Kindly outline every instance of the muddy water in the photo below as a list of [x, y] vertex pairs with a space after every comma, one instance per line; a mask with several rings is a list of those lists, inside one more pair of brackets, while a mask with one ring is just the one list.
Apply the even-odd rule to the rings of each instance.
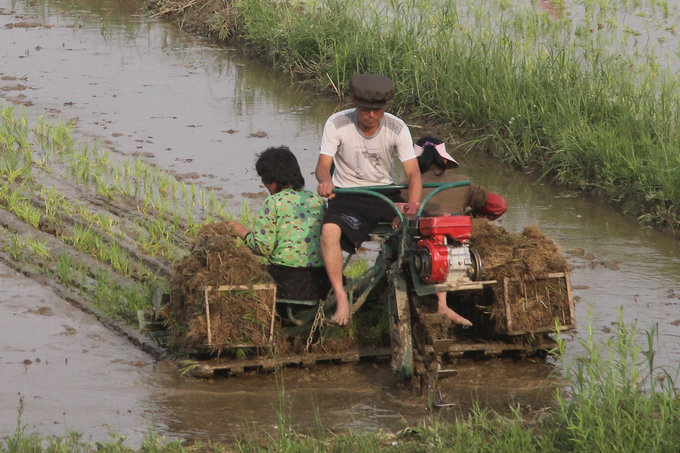
[[0, 435], [4, 436], [14, 430], [20, 404], [23, 400], [24, 411], [23, 420], [31, 430], [38, 429], [42, 432], [61, 435], [74, 428], [102, 439], [108, 434], [107, 426], [144, 427], [149, 415], [141, 410], [140, 401], [148, 397], [148, 390], [142, 377], [153, 371], [153, 360], [144, 353], [130, 346], [129, 342], [102, 327], [99, 322], [55, 296], [50, 289], [38, 285], [0, 263], [0, 286], [2, 290], [0, 305], [0, 381]]
[[3, 85], [1, 93], [6, 100], [30, 105], [29, 111], [75, 121], [79, 131], [122, 154], [140, 156], [187, 179], [225, 190], [229, 194], [238, 194], [239, 190], [258, 191], [257, 177], [251, 169], [255, 151], [284, 144], [310, 156], [306, 166], [308, 173], [315, 163], [311, 159], [320, 127], [319, 119], [331, 112], [333, 106], [315, 97], [300, 95], [285, 82], [255, 63], [241, 58], [231, 49], [213, 46], [157, 22], [133, 15], [133, 9], [119, 8], [117, 2], [64, 2], [39, 2], [23, 17], [21, 2], [14, 8], [5, 0], [3, 21], [2, 30]]
[[[323, 121], [337, 106], [331, 101], [301, 93], [271, 72], [234, 51], [187, 36], [158, 21], [138, 14], [133, 3], [52, 1], [20, 2], [0, 1], [0, 97], [35, 118], [39, 115], [75, 121], [79, 137], [97, 140], [121, 155], [138, 156], [182, 177], [222, 191], [237, 212], [243, 200], [258, 204], [252, 194], [263, 193], [252, 167], [255, 153], [269, 146], [287, 144], [298, 154], [309, 188], [314, 188], [312, 173]], [[20, 395], [24, 402], [23, 419], [32, 430], [59, 435], [74, 429], [101, 440], [111, 427], [136, 440], [150, 427], [165, 435], [220, 440], [272, 430], [282, 412], [298, 430], [399, 428], [428, 416], [423, 402], [398, 389], [385, 364], [284, 371], [283, 377], [262, 376], [245, 379], [200, 381], [180, 376], [171, 363], [157, 363], [45, 289], [4, 267], [0, 271], [0, 435], [5, 436], [14, 429]], [[613, 331], [620, 307], [624, 307], [624, 318], [646, 328], [659, 323], [661, 364], [678, 363], [680, 350], [680, 245], [677, 241], [639, 225], [602, 204], [534, 182], [480, 156], [458, 155], [465, 175], [508, 198], [510, 209], [501, 222], [511, 232], [535, 223], [572, 254], [573, 274], [579, 326], [568, 348], [571, 356], [579, 353], [590, 311], [596, 337], [603, 340]], [[457, 376], [444, 381], [447, 399], [464, 409], [474, 396], [500, 409], [515, 400], [539, 409], [549, 404], [548, 365], [493, 361], [459, 364]]]
[[[366, 432], [378, 429], [398, 430], [430, 416], [423, 399], [415, 397], [397, 383], [387, 363], [360, 363], [356, 365], [283, 370], [280, 374], [226, 379], [199, 380], [182, 376], [173, 361], [156, 362], [117, 334], [106, 329], [95, 318], [85, 314], [51, 291], [0, 263], [0, 437], [8, 436], [15, 430], [22, 405], [21, 420], [27, 431], [55, 435], [78, 431], [87, 439], [104, 440], [125, 436], [128, 444], [139, 445], [147, 432], [152, 431], [172, 438], [199, 439], [227, 442], [275, 434], [280, 415], [296, 430], [309, 433], [324, 429]], [[552, 367], [540, 362], [518, 364], [503, 359], [478, 364], [470, 363], [458, 367], [458, 375], [441, 382], [445, 402], [456, 402], [455, 406], [439, 415], [448, 417], [470, 408], [475, 400], [503, 411], [509, 401], [520, 401], [528, 408], [539, 410], [550, 405], [552, 387], [545, 381]]]

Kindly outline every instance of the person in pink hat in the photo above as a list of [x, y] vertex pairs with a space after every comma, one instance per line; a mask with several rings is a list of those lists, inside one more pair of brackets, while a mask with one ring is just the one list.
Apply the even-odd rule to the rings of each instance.
[[[466, 214], [475, 217], [484, 217], [490, 220], [495, 220], [507, 211], [507, 202], [503, 197], [475, 184], [444, 191], [433, 198], [439, 204], [429, 203], [427, 207], [439, 212], [446, 212], [454, 214]], [[444, 142], [439, 138], [432, 136], [424, 136], [415, 142], [414, 149], [423, 179], [427, 182], [433, 182], [430, 180], [441, 180], [447, 169], [457, 168], [459, 164], [446, 150]], [[454, 323], [465, 326], [471, 326], [472, 322], [462, 316], [448, 306], [446, 292], [438, 292], [437, 296], [438, 306], [437, 312], [445, 315]], [[450, 182], [457, 181], [469, 180], [468, 176], [446, 174], [446, 180]]]

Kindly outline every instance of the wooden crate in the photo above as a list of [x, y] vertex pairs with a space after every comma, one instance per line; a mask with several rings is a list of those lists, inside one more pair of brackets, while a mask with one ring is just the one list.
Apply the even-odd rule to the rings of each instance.
[[570, 274], [561, 272], [559, 273], [551, 273], [538, 277], [519, 279], [512, 279], [505, 277], [502, 282], [503, 288], [503, 300], [505, 312], [506, 333], [510, 335], [519, 335], [554, 331], [556, 326], [555, 321], [558, 320], [562, 330], [568, 330], [575, 327], [574, 307], [571, 290]]
[[[262, 283], [264, 284], [205, 286], [204, 291], [204, 298], [205, 302], [204, 306], [206, 318], [207, 338], [207, 346], [210, 347], [220, 346], [222, 349], [227, 348], [244, 348], [270, 346], [273, 342], [274, 326], [276, 311], [275, 307], [276, 303], [276, 285], [273, 283]], [[268, 344], [242, 344], [216, 345], [213, 339], [213, 334], [211, 322], [211, 314], [210, 300], [211, 294], [219, 292], [234, 292], [237, 291], [252, 291], [256, 292], [261, 300], [265, 301], [269, 309], [269, 316], [270, 314]]]

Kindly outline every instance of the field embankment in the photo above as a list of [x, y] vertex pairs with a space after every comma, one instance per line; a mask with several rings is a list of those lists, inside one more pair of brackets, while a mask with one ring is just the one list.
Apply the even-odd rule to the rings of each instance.
[[[154, 12], [178, 22], [184, 29], [222, 40], [238, 40], [247, 51], [270, 62], [274, 69], [329, 95], [346, 96], [349, 78], [357, 72], [380, 72], [394, 79], [398, 91], [389, 109], [412, 120], [436, 123], [453, 136], [462, 137], [461, 146], [467, 150], [484, 150], [521, 169], [618, 204], [621, 210], [677, 234], [680, 230], [680, 137], [678, 133], [680, 98], [677, 79], [656, 64], [637, 65], [604, 43], [600, 33], [617, 27], [635, 38], [636, 32], [615, 23], [619, 14], [660, 14], [669, 24], [672, 14], [658, 10], [658, 4], [608, 5], [591, 8], [585, 18], [574, 20], [556, 13], [553, 18], [534, 8], [513, 13], [513, 9], [501, 9], [498, 15], [481, 12], [499, 7], [492, 2], [481, 4], [448, 2], [445, 8], [430, 1], [387, 2], [382, 6], [359, 0], [349, 1], [280, 2], [252, 0], [152, 0], [147, 3]], [[641, 41], [639, 52], [648, 52]]]

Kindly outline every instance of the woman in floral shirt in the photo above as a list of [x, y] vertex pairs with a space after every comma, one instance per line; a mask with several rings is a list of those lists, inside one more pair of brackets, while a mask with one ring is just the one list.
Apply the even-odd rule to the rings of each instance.
[[255, 167], [270, 195], [266, 200], [254, 222], [253, 230], [249, 231], [237, 221], [230, 222], [237, 234], [242, 237], [249, 248], [255, 253], [266, 258], [269, 263], [268, 269], [277, 284], [277, 297], [285, 299], [294, 299], [303, 300], [324, 298], [329, 290], [329, 285], [320, 250], [320, 239], [321, 223], [325, 210], [325, 200], [317, 194], [304, 189], [304, 181], [297, 160], [288, 147], [283, 146], [276, 148], [269, 148], [259, 155]]

